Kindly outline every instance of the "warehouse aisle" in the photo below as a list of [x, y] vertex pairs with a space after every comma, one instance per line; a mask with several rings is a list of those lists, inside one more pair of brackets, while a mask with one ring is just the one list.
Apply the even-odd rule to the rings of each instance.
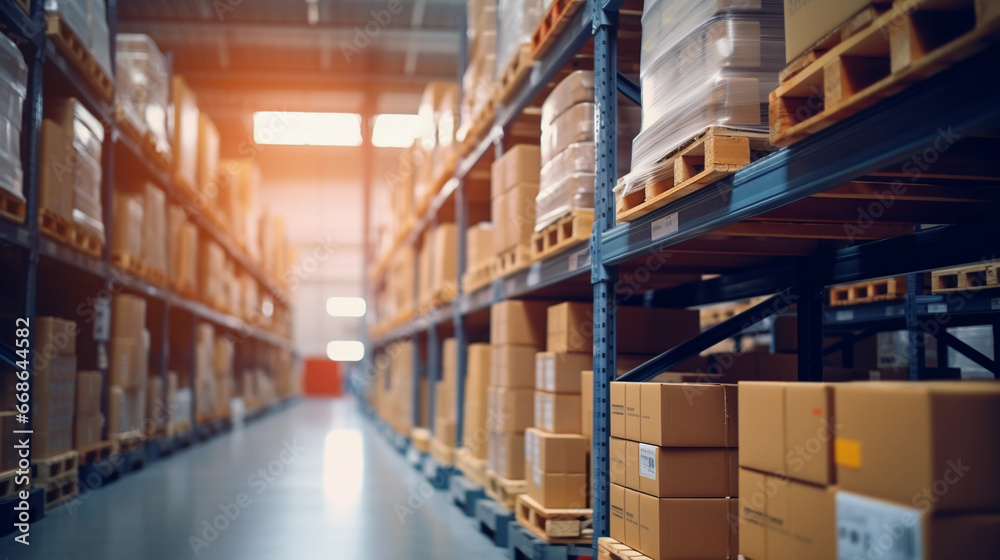
[[[507, 556], [473, 529], [474, 521], [463, 516], [442, 491], [431, 494], [430, 486], [362, 417], [353, 402], [348, 399], [306, 401], [160, 462], [82, 498], [76, 508], [63, 507], [31, 529], [31, 547], [15, 544], [9, 536], [0, 542], [0, 558], [169, 559], [197, 558], [226, 560], [375, 558], [422, 560], [468, 559], [491, 560]], [[219, 530], [206, 528], [214, 522]]]

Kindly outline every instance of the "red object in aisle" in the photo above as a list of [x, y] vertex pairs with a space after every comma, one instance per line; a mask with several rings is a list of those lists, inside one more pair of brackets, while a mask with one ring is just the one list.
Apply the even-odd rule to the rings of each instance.
[[341, 364], [325, 357], [305, 358], [304, 365], [303, 394], [307, 396], [342, 396], [342, 385]]

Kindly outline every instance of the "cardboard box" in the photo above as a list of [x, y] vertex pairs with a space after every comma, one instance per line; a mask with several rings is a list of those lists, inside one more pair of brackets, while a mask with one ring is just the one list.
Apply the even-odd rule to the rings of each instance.
[[502, 196], [503, 208], [500, 220], [504, 222], [503, 228], [504, 250], [511, 249], [518, 246], [529, 247], [536, 222], [536, 200], [539, 190], [537, 179], [535, 183], [523, 183], [512, 186], [509, 191]]
[[490, 373], [490, 385], [497, 387], [528, 389], [534, 389], [536, 373], [535, 374], [537, 347], [508, 344], [493, 345], [492, 354], [492, 365]]
[[91, 445], [102, 441], [101, 435], [103, 419], [103, 415], [99, 413], [91, 413], [93, 414], [77, 415], [74, 420], [74, 441], [73, 446], [78, 449], [82, 447]]
[[489, 437], [488, 452], [488, 460], [489, 468], [497, 473], [500, 477], [515, 480], [525, 478], [525, 433], [506, 433], [490, 432]]
[[539, 349], [543, 347], [545, 340], [546, 310], [550, 303], [544, 301], [509, 300], [491, 306], [490, 340], [493, 345], [513, 344], [515, 345], [532, 346]]
[[627, 545], [637, 549], [640, 547], [640, 493], [627, 488], [624, 491], [624, 528], [625, 538], [623, 542]]
[[35, 430], [31, 437], [31, 454], [34, 459], [50, 457], [64, 453], [73, 449], [73, 439], [72, 420], [70, 419], [68, 427], [64, 427], [56, 430]]
[[542, 352], [535, 355], [535, 389], [552, 393], [581, 394], [581, 371], [593, 369], [593, 356], [588, 353], [564, 353]]
[[210, 117], [205, 113], [199, 113], [198, 162], [197, 166], [198, 174], [198, 189], [211, 203], [212, 208], [219, 206], [219, 157], [220, 137], [218, 129]]
[[468, 345], [468, 354], [467, 371], [465, 385], [465, 396], [463, 434], [463, 444], [469, 448], [472, 455], [478, 459], [486, 459], [488, 436], [487, 428], [488, 410], [488, 387], [491, 357], [491, 345], [477, 343]]
[[738, 496], [738, 459], [736, 449], [718, 448], [682, 448], [660, 447], [642, 443], [630, 442], [627, 457], [634, 460], [628, 462], [627, 487], [656, 497], [673, 498], [710, 498], [733, 497]]
[[741, 493], [739, 501], [740, 551], [747, 558], [771, 560], [792, 560], [804, 558], [819, 560], [835, 560], [837, 556], [834, 503], [835, 487], [817, 486], [742, 468], [739, 473]]
[[[697, 311], [622, 306], [617, 309], [617, 344], [619, 354], [655, 355], [695, 336], [700, 331]], [[576, 352], [591, 353], [593, 345], [593, 313], [592, 304], [588, 302], [565, 302], [553, 307], [548, 318], [546, 350], [552, 352]], [[670, 325], [669, 329], [653, 328], [658, 325]]]
[[626, 543], [625, 524], [625, 488], [618, 484], [612, 483], [610, 487], [609, 510], [610, 508], [610, 537], [622, 543]]
[[528, 473], [527, 486], [527, 494], [545, 508], [562, 509], [581, 509], [589, 507], [587, 496], [587, 475], [582, 473], [546, 473], [535, 467], [532, 472]]
[[835, 484], [836, 480], [833, 460], [834, 412], [834, 385], [820, 383], [741, 382], [739, 386], [741, 466], [769, 473], [780, 473], [795, 479], [821, 485]]
[[75, 414], [79, 416], [84, 416], [99, 413], [100, 409], [102, 385], [102, 377], [100, 371], [81, 371], [77, 373], [76, 390]]
[[507, 207], [506, 198], [506, 193], [500, 193], [491, 199], [490, 205], [491, 211], [491, 218], [494, 223], [494, 230], [492, 238], [492, 251], [495, 256], [509, 249], [507, 244], [510, 237], [506, 230], [505, 215]]
[[142, 342], [131, 338], [120, 339], [114, 337], [109, 346], [109, 359], [108, 386], [120, 386], [124, 388], [137, 388], [143, 385], [148, 376], [148, 354]]
[[493, 249], [494, 237], [495, 229], [493, 224], [489, 222], [482, 222], [468, 228], [466, 234], [466, 264], [469, 269], [488, 261], [491, 261], [496, 255]]
[[594, 423], [593, 410], [594, 401], [593, 396], [593, 371], [586, 370], [581, 373], [581, 434], [592, 440], [593, 421]]
[[41, 146], [38, 205], [68, 222], [72, 221], [73, 197], [73, 164], [78, 156], [73, 149], [73, 137], [56, 122], [50, 119], [43, 119], [39, 142]]
[[491, 199], [495, 199], [500, 194], [508, 191], [511, 187], [523, 183], [538, 183], [541, 169], [540, 148], [536, 145], [521, 144], [514, 146], [492, 164], [491, 169]]
[[628, 384], [623, 382], [613, 382], [609, 384], [610, 432], [611, 437], [626, 438], [626, 419], [625, 415], [626, 403], [626, 388]]
[[171, 78], [171, 91], [174, 123], [172, 128], [173, 132], [172, 150], [175, 173], [193, 190], [198, 188], [198, 169], [199, 111], [196, 97], [194, 93], [181, 76], [174, 74]]
[[639, 520], [640, 530], [638, 550], [654, 559], [735, 558], [739, 531], [731, 521], [735, 518], [737, 501], [726, 498], [691, 499], [658, 498], [639, 493]]
[[836, 492], [836, 548], [841, 558], [918, 558], [927, 560], [976, 559], [986, 560], [997, 557], [997, 550], [1000, 545], [1000, 513], [943, 515], [847, 492]]
[[33, 353], [36, 361], [35, 368], [39, 369], [44, 362], [44, 357], [53, 356], [75, 356], [76, 339], [79, 329], [75, 322], [55, 317], [36, 317], [33, 324], [35, 335], [35, 349]]
[[784, 0], [785, 41], [786, 62], [790, 62], [832, 32], [862, 9], [872, 4], [872, 0]]
[[639, 441], [659, 446], [680, 447], [736, 447], [738, 442], [737, 413], [737, 385], [701, 384], [669, 384], [641, 383], [640, 388], [641, 400], [639, 411], [641, 417]]
[[1000, 445], [994, 429], [1000, 424], [1000, 385], [990, 382], [942, 381], [916, 384], [907, 382], [877, 382], [838, 384], [835, 389], [835, 414], [837, 429], [834, 449], [838, 483], [842, 489], [892, 501], [941, 511], [984, 510], [1000, 508]]
[[639, 383], [625, 383], [625, 438], [636, 442], [641, 439], [641, 389], [643, 384]]
[[488, 395], [488, 406], [487, 429], [492, 432], [514, 433], [521, 432], [534, 425], [534, 391], [530, 389], [511, 389], [499, 387], [490, 387]]
[[627, 440], [611, 437], [609, 443], [609, 478], [611, 483], [623, 486], [627, 486], [627, 474], [631, 469], [632, 464], [627, 463]]
[[581, 434], [580, 415], [580, 395], [568, 394], [559, 394], [537, 391], [535, 393], [534, 425], [549, 432], [564, 434]]
[[593, 347], [593, 303], [564, 302], [547, 308], [547, 327], [546, 350], [550, 352], [564, 354], [571, 352], [592, 355]]
[[118, 294], [113, 297], [111, 312], [112, 323], [111, 338], [131, 338], [139, 340], [141, 332], [145, 329], [146, 317], [146, 301], [139, 297], [126, 294]]
[[625, 486], [630, 489], [638, 491], [640, 486], [638, 476], [639, 446], [638, 442], [632, 441], [625, 441], [625, 465], [626, 469], [625, 478]]
[[580, 435], [562, 434], [553, 434], [533, 427], [525, 431], [525, 456], [532, 464], [534, 469], [547, 473], [564, 473], [587, 474], [587, 463], [586, 459], [589, 448], [587, 440]]

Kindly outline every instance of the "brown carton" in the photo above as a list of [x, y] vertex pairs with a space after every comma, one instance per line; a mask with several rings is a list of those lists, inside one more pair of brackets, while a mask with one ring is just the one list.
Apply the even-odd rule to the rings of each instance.
[[513, 344], [542, 348], [545, 341], [546, 309], [550, 303], [541, 301], [508, 300], [491, 306], [491, 328], [490, 337], [492, 345]]
[[786, 62], [790, 62], [840, 26], [862, 9], [872, 4], [872, 0], [784, 0], [784, 13]]
[[120, 294], [113, 297], [111, 310], [112, 322], [111, 334], [112, 338], [132, 338], [136, 340], [141, 340], [141, 332], [145, 328], [146, 302], [142, 298], [126, 294]]
[[97, 371], [81, 371], [77, 373], [76, 391], [75, 414], [82, 416], [98, 413], [100, 412], [100, 408], [102, 384], [101, 373]]
[[565, 302], [547, 308], [547, 328], [546, 351], [556, 353], [565, 353], [572, 352], [590, 355], [592, 351], [593, 323], [593, 307], [591, 303]]
[[626, 400], [626, 389], [627, 383], [619, 382], [613, 382], [609, 384], [610, 406], [610, 436], [620, 438], [626, 438], [626, 422], [625, 418]]
[[73, 148], [73, 137], [55, 121], [48, 119], [43, 119], [40, 137], [41, 152], [39, 174], [39, 208], [45, 209], [68, 222], [72, 220], [73, 194], [73, 165], [78, 157]]
[[737, 447], [737, 385], [701, 384], [668, 384], [642, 383], [640, 408], [641, 422], [639, 441], [659, 446], [678, 447]]
[[487, 427], [489, 431], [508, 433], [522, 432], [534, 425], [533, 413], [534, 409], [534, 391], [530, 389], [510, 389], [499, 387], [489, 387]]
[[488, 461], [491, 468], [501, 477], [509, 479], [524, 479], [525, 475], [524, 469], [525, 463], [525, 437], [523, 433], [491, 433], [489, 437], [489, 457]]
[[515, 389], [533, 389], [535, 385], [535, 364], [537, 347], [507, 344], [493, 345], [492, 356], [492, 365], [490, 375], [490, 386], [505, 387]]
[[538, 183], [540, 174], [540, 148], [536, 145], [521, 144], [514, 146], [492, 164], [491, 169], [491, 198], [496, 198], [500, 193], [508, 191], [512, 187], [520, 183]]
[[719, 559], [736, 557], [737, 530], [731, 520], [735, 518], [736, 501], [726, 498], [691, 499], [658, 498], [639, 493], [639, 542], [637, 547], [640, 552], [655, 559]]
[[87, 446], [97, 443], [101, 441], [101, 435], [103, 416], [99, 413], [91, 413], [93, 414], [77, 415], [74, 420], [74, 447], [78, 449]]
[[791, 560], [806, 558], [821, 560], [833, 560], [837, 558], [834, 501], [835, 488], [817, 486], [742, 468], [739, 473], [741, 492], [739, 501], [740, 551], [747, 558], [771, 560]]
[[533, 235], [536, 218], [536, 204], [535, 200], [538, 194], [539, 186], [537, 181], [532, 184], [524, 183], [512, 186], [510, 190], [502, 197], [504, 208], [501, 220], [505, 220], [504, 227], [505, 248], [509, 249], [518, 246], [529, 246]]
[[1000, 422], [1000, 385], [992, 382], [961, 382], [941, 381], [916, 384], [905, 382], [877, 382], [838, 384], [835, 389], [835, 414], [837, 425], [835, 456], [838, 483], [842, 489], [917, 507], [945, 511], [974, 511], [1000, 508], [1000, 479], [995, 475], [1000, 467], [1000, 442], [993, 431]]
[[75, 322], [53, 317], [36, 317], [33, 326], [36, 334], [35, 341], [36, 369], [44, 368], [44, 358], [51, 356], [75, 356], [76, 339], [79, 329]]
[[108, 386], [120, 386], [126, 388], [134, 388], [142, 386], [148, 376], [148, 354], [141, 340], [130, 338], [121, 339], [113, 338], [109, 347], [109, 359]]
[[501, 193], [492, 198], [490, 205], [491, 207], [491, 218], [494, 223], [494, 228], [492, 238], [492, 252], [494, 256], [509, 249], [507, 244], [510, 237], [507, 231], [507, 227], [505, 221], [506, 203], [506, 193]]
[[634, 441], [639, 441], [641, 438], [641, 395], [642, 383], [625, 383], [625, 438]]
[[609, 478], [611, 483], [623, 486], [627, 485], [627, 472], [631, 469], [631, 465], [626, 466], [628, 441], [622, 439], [611, 437], [609, 444]]
[[629, 546], [634, 548], [639, 549], [640, 545], [640, 493], [627, 488], [624, 491], [624, 510], [625, 538], [624, 543]]
[[628, 455], [634, 459], [629, 465], [627, 480], [635, 482], [627, 486], [651, 496], [669, 498], [708, 498], [731, 497], [738, 495], [737, 454], [736, 449], [718, 448], [669, 448], [640, 443], [630, 442], [630, 450]]
[[553, 434], [534, 428], [529, 428], [525, 434], [525, 442], [529, 444], [525, 452], [534, 469], [547, 473], [563, 473], [586, 474], [587, 470], [587, 463], [586, 459], [589, 448], [586, 438], [578, 435], [560, 434]]
[[534, 425], [549, 432], [564, 434], [581, 434], [580, 415], [580, 394], [558, 394], [536, 391], [535, 396]]
[[580, 473], [546, 473], [535, 467], [531, 473], [527, 473], [527, 494], [545, 508], [562, 509], [580, 509], [589, 507], [587, 500], [587, 475]]
[[626, 441], [625, 446], [625, 466], [626, 470], [625, 477], [625, 487], [638, 491], [640, 486], [638, 476], [639, 446], [638, 442], [632, 441]]
[[581, 371], [593, 369], [593, 356], [588, 353], [564, 353], [542, 352], [536, 355], [535, 370], [535, 389], [555, 393], [579, 394], [581, 390]]
[[618, 484], [612, 483], [610, 487], [610, 497], [609, 501], [610, 517], [610, 537], [622, 543], [626, 543], [625, 524], [625, 488]]

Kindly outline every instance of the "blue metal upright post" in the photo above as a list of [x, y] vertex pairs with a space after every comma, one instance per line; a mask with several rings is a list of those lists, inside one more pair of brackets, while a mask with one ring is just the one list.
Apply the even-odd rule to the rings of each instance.
[[[464, 327], [464, 319], [461, 305], [453, 305], [453, 322], [456, 344], [455, 412], [456, 432], [455, 449], [460, 448], [463, 440], [464, 420], [464, 396], [467, 371], [468, 341]], [[466, 183], [463, 177], [459, 182], [455, 194], [455, 207], [457, 235], [457, 302], [463, 301], [464, 291], [462, 280], [468, 264], [466, 260], [467, 242], [466, 233], [468, 226], [468, 206], [465, 189]], [[468, 62], [467, 14], [463, 12], [460, 18], [459, 32], [458, 71], [457, 81], [460, 89], [459, 99], [463, 98], [462, 86], [464, 75]]]
[[609, 534], [609, 404], [610, 382], [614, 380], [616, 369], [616, 303], [614, 298], [617, 266], [605, 266], [602, 256], [602, 238], [604, 233], [615, 226], [615, 204], [613, 188], [617, 179], [617, 50], [618, 4], [601, 0], [592, 0], [594, 40], [595, 135], [596, 145], [595, 215], [590, 246], [591, 256], [591, 279], [594, 297], [593, 320], [593, 381], [594, 385], [593, 468], [593, 545], [596, 558], [598, 539]]
[[909, 379], [914, 380], [926, 379], [926, 353], [927, 335], [923, 332], [918, 315], [917, 296], [923, 293], [923, 277], [921, 273], [907, 275], [907, 282], [906, 307], [905, 312], [907, 330]]

